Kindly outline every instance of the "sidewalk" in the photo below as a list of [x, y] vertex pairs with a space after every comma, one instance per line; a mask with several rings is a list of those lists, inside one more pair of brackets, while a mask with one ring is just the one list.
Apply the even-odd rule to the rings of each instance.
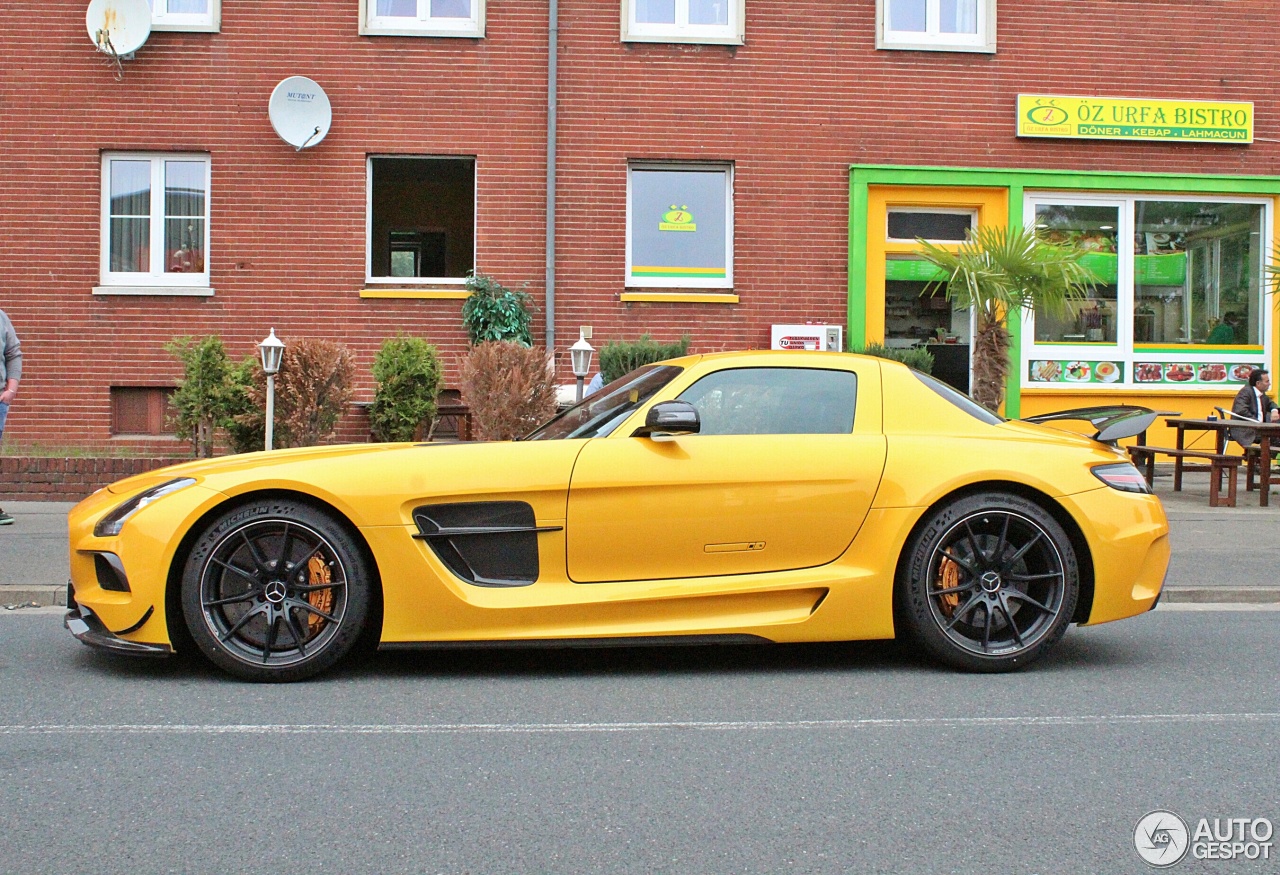
[[[1258, 507], [1258, 492], [1245, 492], [1242, 474], [1236, 509], [1208, 507], [1208, 477], [1200, 473], [1186, 475], [1182, 493], [1172, 493], [1172, 476], [1158, 467], [1154, 490], [1164, 503], [1171, 524], [1172, 558], [1162, 602], [1236, 603], [1280, 603], [1280, 578], [1274, 572], [1280, 564], [1280, 487], [1273, 489], [1270, 508]], [[65, 604], [69, 557], [66, 515], [74, 502], [26, 502], [5, 500], [4, 508], [16, 518], [13, 525], [0, 527], [0, 609], [34, 603], [40, 606]]]

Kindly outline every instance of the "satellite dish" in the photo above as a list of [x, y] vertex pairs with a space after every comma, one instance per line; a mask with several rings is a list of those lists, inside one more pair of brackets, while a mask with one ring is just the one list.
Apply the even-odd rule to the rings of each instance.
[[313, 80], [299, 75], [283, 79], [273, 90], [269, 103], [268, 111], [273, 128], [280, 137], [298, 150], [319, 144], [328, 133], [332, 119], [331, 104], [323, 88]]
[[115, 57], [131, 55], [145, 43], [151, 33], [151, 10], [147, 0], [90, 0], [86, 15], [86, 23], [89, 36], [99, 50]]

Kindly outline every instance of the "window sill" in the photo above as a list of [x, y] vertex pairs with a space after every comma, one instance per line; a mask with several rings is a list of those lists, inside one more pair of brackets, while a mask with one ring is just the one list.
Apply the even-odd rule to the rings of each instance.
[[996, 44], [961, 44], [918, 42], [887, 42], [882, 40], [877, 42], [876, 48], [880, 50], [901, 51], [924, 51], [958, 53], [996, 54]]
[[203, 286], [96, 286], [92, 290], [93, 295], [108, 296], [171, 296], [194, 297], [212, 297], [216, 291], [211, 287]]
[[440, 38], [483, 39], [485, 35], [484, 29], [468, 30], [421, 29], [405, 28], [389, 28], [361, 27], [360, 36], [379, 37], [407, 37]]
[[731, 293], [674, 293], [652, 292], [623, 292], [620, 297], [621, 301], [627, 303], [639, 302], [656, 303], [694, 303], [735, 304], [739, 303], [739, 296]]
[[361, 299], [466, 299], [472, 293], [466, 290], [405, 288], [365, 288], [360, 290], [359, 295]]
[[220, 23], [204, 24], [159, 24], [153, 23], [151, 29], [154, 32], [197, 33], [220, 33]]
[[675, 44], [730, 45], [730, 46], [745, 45], [745, 40], [739, 36], [725, 36], [721, 37], [705, 36], [679, 35], [670, 34], [666, 35], [647, 35], [625, 34], [620, 38], [622, 43]]

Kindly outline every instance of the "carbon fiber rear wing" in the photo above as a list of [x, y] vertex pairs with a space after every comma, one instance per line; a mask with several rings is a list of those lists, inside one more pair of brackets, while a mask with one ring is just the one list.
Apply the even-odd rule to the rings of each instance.
[[1117, 440], [1142, 434], [1161, 416], [1179, 415], [1171, 411], [1154, 411], [1148, 408], [1130, 405], [1108, 405], [1072, 409], [1028, 417], [1022, 421], [1040, 424], [1063, 420], [1088, 421], [1096, 430], [1092, 438], [1103, 443], [1114, 444]]

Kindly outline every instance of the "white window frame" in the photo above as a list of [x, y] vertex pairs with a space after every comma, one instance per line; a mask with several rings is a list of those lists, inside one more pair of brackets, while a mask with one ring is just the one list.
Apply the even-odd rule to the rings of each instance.
[[[373, 154], [366, 157], [366, 213], [365, 248], [366, 286], [427, 286], [431, 287], [450, 286], [465, 287], [467, 277], [401, 277], [373, 275], [373, 195], [374, 189], [373, 168], [374, 160], [388, 158], [415, 158], [445, 160], [471, 160], [473, 170], [473, 241], [477, 241], [479, 196], [479, 159], [474, 156], [452, 155], [403, 155]], [[472, 265], [478, 264], [477, 244], [473, 242]]]
[[430, 13], [430, 0], [417, 0], [419, 13], [416, 19], [397, 16], [377, 16], [377, 0], [359, 0], [359, 31], [360, 35], [482, 38], [485, 36], [485, 0], [471, 0], [471, 15], [470, 19], [454, 18], [431, 18]]
[[151, 29], [155, 31], [212, 32], [220, 32], [221, 0], [208, 0], [209, 9], [207, 13], [197, 14], [168, 13], [167, 9], [169, 0], [150, 0], [152, 7]]
[[723, 25], [692, 25], [688, 23], [688, 0], [674, 0], [676, 21], [672, 23], [641, 23], [636, 21], [636, 0], [621, 0], [621, 38], [623, 42], [643, 42], [739, 45], [745, 43], [745, 0], [724, 0], [728, 5], [727, 23]]
[[876, 45], [877, 49], [996, 53], [996, 0], [977, 0], [977, 25], [975, 34], [946, 33], [941, 31], [940, 18], [940, 0], [927, 0], [927, 29], [925, 33], [897, 31], [890, 30], [889, 0], [876, 0]]
[[[211, 239], [211, 160], [207, 153], [192, 153], [110, 152], [102, 154], [101, 165], [100, 237], [100, 286], [93, 290], [95, 294], [136, 295], [158, 294], [167, 295], [213, 295], [210, 287]], [[143, 272], [114, 272], [110, 270], [110, 163], [117, 160], [150, 161], [151, 171], [150, 240], [150, 270]], [[201, 162], [205, 166], [204, 269], [202, 273], [180, 272], [166, 272], [164, 238], [165, 227], [164, 162], [174, 161]]]
[[[625, 264], [625, 286], [636, 288], [688, 289], [697, 288], [728, 290], [733, 289], [734, 277], [734, 166], [730, 163], [697, 163], [634, 161], [627, 165]], [[633, 276], [633, 200], [632, 181], [634, 171], [694, 171], [723, 173], [725, 177], [725, 277], [717, 278]]]

